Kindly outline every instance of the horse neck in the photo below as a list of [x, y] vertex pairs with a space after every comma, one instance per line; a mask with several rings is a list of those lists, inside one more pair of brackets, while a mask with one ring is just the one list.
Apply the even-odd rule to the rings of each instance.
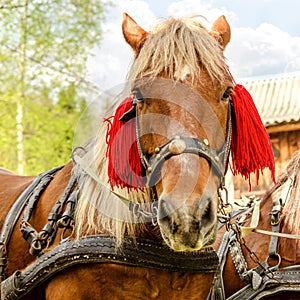
[[300, 173], [300, 169], [298, 170], [295, 169], [293, 175], [292, 173], [291, 177], [293, 181], [291, 188], [290, 196], [289, 197], [283, 211], [283, 224], [282, 228], [286, 230], [287, 233], [298, 234], [300, 233]]
[[[279, 215], [280, 219], [279, 228], [279, 232], [289, 234], [300, 234], [300, 180], [299, 182], [300, 172], [294, 168], [289, 168], [277, 178], [277, 182], [266, 194], [260, 206], [260, 218], [258, 228], [263, 230], [272, 231], [274, 230], [271, 224], [271, 212], [273, 208], [279, 201], [279, 199], [283, 199], [283, 204], [281, 213]], [[293, 264], [299, 264], [300, 260], [300, 241], [298, 240], [287, 238], [278, 238], [278, 247], [277, 251], [282, 259], [282, 266], [285, 266]], [[251, 234], [245, 238], [247, 246], [259, 257], [260, 261], [264, 261], [268, 255], [269, 251], [270, 237], [263, 235], [259, 236], [256, 234]], [[286, 197], [286, 192], [289, 187], [292, 189]], [[253, 262], [249, 259], [249, 265], [254, 267]], [[245, 226], [249, 226], [250, 220], [248, 220]], [[290, 177], [294, 180], [291, 186]], [[245, 253], [247, 257], [249, 255]]]
[[[281, 227], [281, 232], [299, 235], [300, 233], [300, 172], [295, 173], [294, 182], [290, 195], [285, 206], [282, 214]], [[286, 260], [295, 263], [300, 263], [300, 240], [288, 239], [281, 239], [280, 247], [279, 249], [280, 253], [284, 253]]]

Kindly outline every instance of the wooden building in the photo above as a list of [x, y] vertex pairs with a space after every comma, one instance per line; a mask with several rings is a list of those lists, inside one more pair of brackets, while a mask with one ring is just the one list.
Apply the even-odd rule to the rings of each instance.
[[[252, 96], [271, 140], [276, 164], [276, 175], [278, 175], [288, 162], [292, 156], [300, 147], [300, 72], [296, 73], [288, 73], [265, 77], [260, 77], [244, 80], [242, 82]], [[258, 186], [253, 180], [252, 187], [252, 194], [256, 192], [258, 194], [264, 191], [272, 183], [269, 172], [264, 172], [264, 176], [260, 180]], [[234, 187], [236, 191], [236, 197], [241, 193], [248, 194], [248, 182], [237, 176], [234, 180]]]

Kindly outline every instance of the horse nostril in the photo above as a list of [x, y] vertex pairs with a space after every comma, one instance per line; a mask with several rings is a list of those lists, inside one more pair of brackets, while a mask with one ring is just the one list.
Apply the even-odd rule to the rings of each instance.
[[172, 223], [171, 228], [171, 233], [173, 234], [177, 233], [178, 229], [178, 225], [174, 223]]
[[195, 221], [194, 223], [195, 231], [198, 231], [196, 232], [200, 231], [200, 229], [201, 223], [199, 221]]
[[166, 201], [162, 199], [159, 202], [159, 210], [158, 208], [159, 218], [161, 219], [165, 218], [171, 215], [174, 210], [173, 206], [167, 201]]
[[204, 212], [202, 216], [202, 222], [201, 222], [204, 226], [209, 224], [213, 222], [214, 220], [213, 216], [212, 203], [211, 204], [212, 200], [213, 199], [208, 199], [208, 205], [206, 207]]

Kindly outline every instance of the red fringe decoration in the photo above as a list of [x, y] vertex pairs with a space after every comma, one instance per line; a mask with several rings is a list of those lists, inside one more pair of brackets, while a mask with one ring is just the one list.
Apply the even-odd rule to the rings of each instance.
[[126, 112], [132, 108], [133, 99], [129, 97], [123, 100], [116, 110], [115, 115], [105, 119], [104, 121], [108, 122], [108, 128], [106, 137], [107, 147], [106, 156], [108, 159], [108, 172], [109, 182], [113, 190], [115, 186], [122, 188], [128, 188], [128, 190], [135, 189], [133, 190], [142, 189], [145, 185], [145, 180], [143, 174], [143, 169], [138, 150], [136, 136], [136, 122], [135, 118], [125, 121], [121, 121], [120, 119]]
[[237, 84], [234, 89], [232, 96], [234, 109], [232, 128], [232, 141], [231, 145], [232, 163], [231, 168], [234, 175], [241, 174], [246, 179], [248, 179], [249, 184], [249, 188], [251, 191], [250, 177], [250, 173], [254, 172], [256, 175], [256, 182], [258, 183], [260, 172], [265, 168], [269, 168], [271, 172], [273, 182], [275, 182], [275, 165], [273, 152], [269, 136], [262, 122], [256, 107], [250, 94], [242, 85]]

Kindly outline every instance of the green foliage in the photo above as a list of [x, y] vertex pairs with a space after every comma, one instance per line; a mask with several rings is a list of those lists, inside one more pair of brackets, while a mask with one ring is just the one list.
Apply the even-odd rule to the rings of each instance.
[[90, 97], [93, 92], [93, 86], [86, 80], [87, 74], [86, 61], [92, 50], [101, 40], [101, 25], [105, 7], [103, 1], [97, 0], [9, 0], [0, 2], [0, 64], [1, 68], [0, 77], [1, 84], [0, 89], [0, 166], [16, 171], [23, 169], [25, 174], [36, 174], [52, 167], [66, 163], [70, 158], [72, 147], [74, 129], [79, 118], [86, 107], [86, 99]]

